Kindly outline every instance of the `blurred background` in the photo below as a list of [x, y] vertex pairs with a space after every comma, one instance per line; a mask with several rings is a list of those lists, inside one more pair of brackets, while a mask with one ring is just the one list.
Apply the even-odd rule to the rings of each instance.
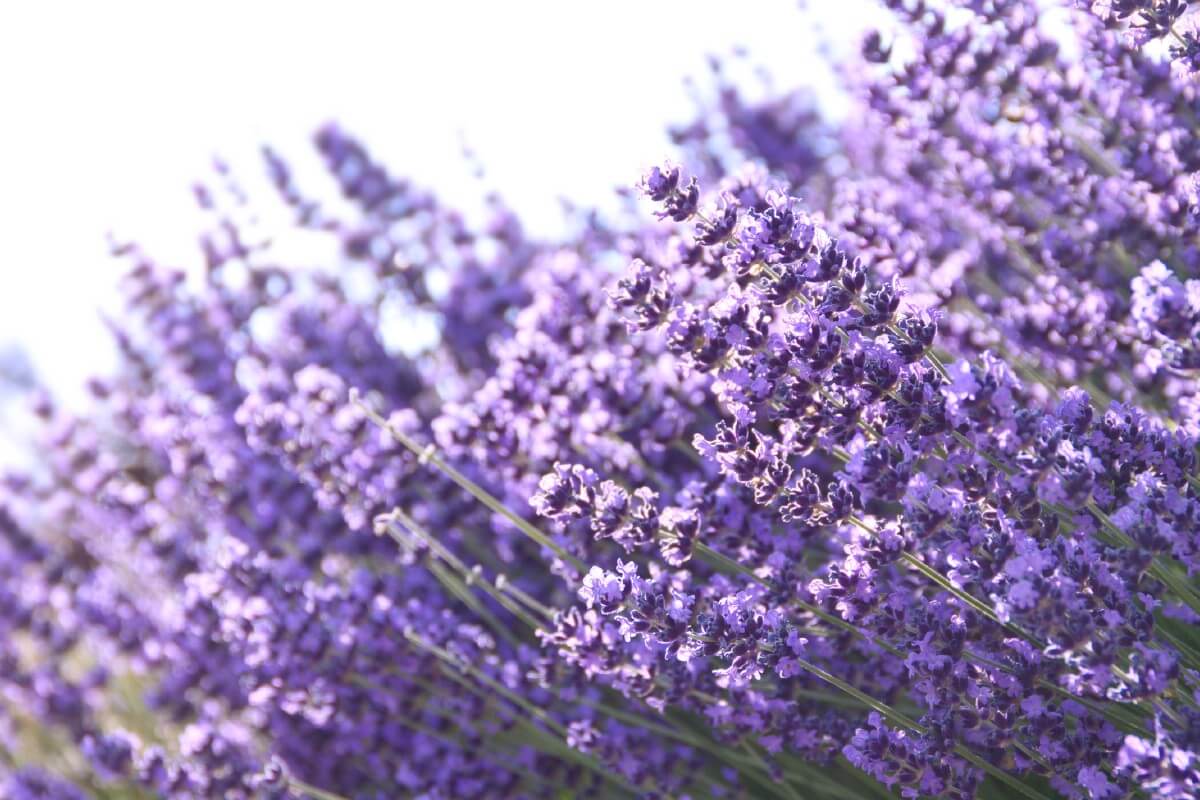
[[752, 92], [768, 71], [781, 85], [811, 84], [823, 110], [836, 116], [840, 104], [823, 50], [855, 47], [869, 7], [861, 0], [839, 0], [840, 14], [806, 15], [795, 0], [764, 0], [750, 4], [665, 0], [584, 4], [558, 2], [330, 3], [283, 2], [171, 4], [145, 2], [4, 4], [0, 9], [0, 432], [0, 461], [20, 451], [20, 395], [43, 384], [69, 405], [81, 398], [84, 378], [107, 370], [115, 358], [100, 312], [116, 308], [116, 283], [126, 263], [109, 257], [106, 236], [137, 241], [158, 261], [188, 269], [200, 264], [194, 238], [200, 218], [190, 186], [210, 176], [215, 156], [229, 162], [244, 183], [264, 181], [259, 146], [270, 143], [312, 185], [321, 178], [310, 137], [320, 123], [333, 119], [365, 142], [392, 169], [468, 210], [495, 186], [531, 232], [551, 234], [560, 223], [560, 200], [601, 208], [613, 201], [615, 187], [633, 185], [644, 168], [672, 152], [667, 128], [694, 115], [696, 95], [713, 91], [707, 60], [716, 55], [741, 72], [730, 76]]

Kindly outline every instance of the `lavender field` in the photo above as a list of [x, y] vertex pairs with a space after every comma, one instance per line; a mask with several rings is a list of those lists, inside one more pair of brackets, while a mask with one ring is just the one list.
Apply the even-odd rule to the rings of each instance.
[[[265, 147], [253, 177], [223, 164], [197, 183], [199, 270], [176, 269], [134, 238], [114, 238], [122, 306], [103, 318], [118, 364], [86, 381], [86, 402], [65, 404], [49, 386], [28, 391], [32, 444], [0, 474], [0, 800], [275, 798], [323, 800], [506, 798], [1190, 800], [1200, 793], [1200, 3], [1184, 0], [879, 0], [868, 18], [846, 22], [839, 4], [813, 1], [794, 13], [795, 48], [824, 53], [829, 69], [806, 83], [746, 80], [755, 52], [719, 57], [687, 87], [695, 108], [629, 164], [607, 204], [563, 202], [555, 234], [523, 220], [498, 184], [468, 209], [374, 153], [371, 133], [334, 121], [313, 132], [308, 152]], [[853, 52], [821, 46], [822, 30], [855, 28]], [[258, 226], [269, 215], [287, 221], [288, 247]], [[684, 33], [651, 26], [641, 32], [642, 48]]]

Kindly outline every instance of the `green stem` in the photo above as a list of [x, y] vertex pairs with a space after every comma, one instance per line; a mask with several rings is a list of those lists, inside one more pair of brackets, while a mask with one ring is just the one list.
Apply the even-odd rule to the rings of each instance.
[[[527, 716], [540, 722], [560, 738], [555, 742], [561, 745], [563, 750], [580, 763], [610, 782], [635, 795], [639, 794], [638, 788], [629, 783], [622, 777], [606, 770], [594, 759], [568, 746], [560, 740], [566, 737], [567, 729], [544, 710], [481, 671], [457, 658], [453, 653], [426, 641], [411, 630], [405, 630], [405, 637], [412, 644], [430, 653], [445, 663], [470, 676], [476, 681], [521, 709]], [[466, 678], [446, 670], [446, 675], [468, 689], [475, 689]]]
[[[459, 573], [464, 588], [477, 586], [494, 599], [498, 603], [519, 619], [535, 630], [540, 627], [539, 622], [531, 617], [528, 613], [514, 602], [495, 584], [487, 579], [480, 568], [470, 568], [453, 553], [412, 518], [399, 508], [392, 512], [398, 520], [429, 547], [432, 553], [448, 564]], [[389, 534], [403, 546], [403, 537], [395, 529], [394, 524], [389, 520], [384, 522]]]
[[[903, 714], [880, 702], [833, 675], [802, 659], [796, 658], [797, 663], [812, 674], [827, 682], [876, 711], [894, 724], [919, 734], [924, 734], [926, 729]], [[955, 753], [985, 772], [1031, 800], [1050, 800], [1039, 792], [1006, 772], [976, 755], [963, 745], [955, 745]]]
[[993, 622], [1001, 626], [1015, 635], [1039, 647], [1044, 646], [1038, 639], [1012, 623], [1002, 622], [993, 609], [984, 602], [959, 587], [946, 577], [913, 553], [906, 552], [901, 555], [901, 560], [910, 565], [927, 578]]
[[570, 564], [581, 574], [586, 571], [584, 563], [569, 553], [529, 522], [510, 510], [495, 497], [441, 458], [433, 444], [424, 447], [389, 422], [363, 402], [356, 389], [351, 389], [351, 402], [360, 408], [369, 420], [387, 432], [390, 436], [416, 456], [423, 463], [428, 463], [441, 471], [452, 481], [488, 508], [513, 524], [530, 539]]
[[321, 789], [298, 779], [290, 778], [288, 782], [291, 789], [298, 793], [310, 796], [316, 800], [350, 800], [344, 796]]

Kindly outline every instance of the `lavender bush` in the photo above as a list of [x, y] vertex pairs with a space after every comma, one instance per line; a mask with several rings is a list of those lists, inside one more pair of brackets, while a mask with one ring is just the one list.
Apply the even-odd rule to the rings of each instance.
[[[0, 504], [5, 798], [763, 797], [768, 798], [1194, 798], [1200, 791], [1200, 43], [1184, 0], [1061, 5], [1030, 0], [886, 0], [857, 62], [841, 66], [854, 111], [836, 123], [817, 112], [803, 90], [752, 101], [717, 73], [696, 120], [673, 130], [680, 162], [650, 168], [638, 186], [645, 200], [614, 216], [577, 210], [571, 235], [534, 240], [499, 199], [482, 227], [385, 169], [346, 131], [327, 126], [315, 142], [345, 202], [314, 202], [278, 154], [265, 153], [269, 175], [300, 229], [339, 244], [336, 267], [290, 268], [250, 228], [232, 175], [198, 194], [214, 223], [201, 240], [207, 268], [195, 283], [127, 245], [126, 312], [111, 324], [124, 366], [90, 385], [93, 403], [81, 417], [39, 400], [44, 429], [39, 468], [5, 477]], [[418, 351], [388, 341], [385, 321], [398, 313], [435, 320], [439, 334]]]

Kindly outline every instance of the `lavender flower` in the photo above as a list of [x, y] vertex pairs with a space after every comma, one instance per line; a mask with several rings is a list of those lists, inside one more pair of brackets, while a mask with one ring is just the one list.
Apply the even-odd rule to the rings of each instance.
[[[90, 385], [91, 407], [76, 415], [43, 401], [40, 467], [0, 480], [0, 689], [15, 712], [0, 734], [17, 749], [2, 775], [7, 796], [329, 797], [862, 797], [1184, 798], [1200, 792], [1200, 456], [1200, 240], [1195, 236], [1200, 149], [1193, 26], [1184, 1], [1071, 4], [1052, 35], [1043, 3], [883, 1], [897, 30], [871, 33], [839, 73], [854, 108], [843, 120], [822, 119], [806, 92], [773, 88], [755, 102], [714, 64], [713, 94], [674, 136], [686, 166], [656, 165], [638, 184], [650, 212], [618, 220], [578, 209], [571, 234], [538, 242], [498, 200], [482, 225], [383, 167], [360, 142], [332, 124], [318, 131], [315, 146], [343, 197], [336, 206], [311, 200], [280, 153], [265, 153], [268, 178], [297, 225], [332, 241], [347, 267], [289, 271], [227, 208], [246, 199], [227, 168], [196, 193], [212, 227], [200, 236], [206, 275], [194, 284], [128, 245], [127, 310], [111, 323], [124, 366]], [[435, 320], [440, 335], [417, 352], [395, 346], [386, 322], [396, 311]], [[54, 742], [56, 759], [28, 742]]]

